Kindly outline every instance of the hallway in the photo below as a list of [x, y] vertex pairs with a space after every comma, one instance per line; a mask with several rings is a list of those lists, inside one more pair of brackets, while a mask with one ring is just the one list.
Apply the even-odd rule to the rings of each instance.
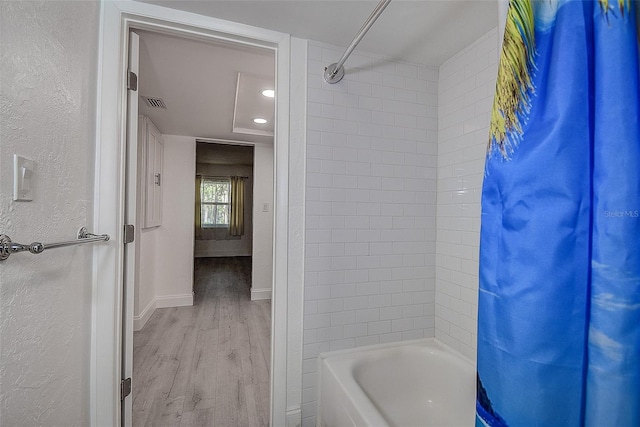
[[152, 426], [267, 426], [269, 422], [269, 385], [271, 306], [270, 301], [250, 301], [251, 257], [195, 258], [194, 306], [157, 309], [145, 327], [134, 335], [133, 427]]

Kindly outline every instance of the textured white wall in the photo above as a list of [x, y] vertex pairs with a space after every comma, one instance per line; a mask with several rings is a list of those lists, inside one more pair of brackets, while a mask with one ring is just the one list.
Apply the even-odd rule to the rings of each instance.
[[139, 246], [140, 250], [138, 267], [139, 273], [138, 287], [135, 296], [134, 321], [134, 330], [140, 330], [156, 308], [192, 305], [194, 241], [194, 219], [195, 197], [194, 190], [196, 141], [194, 137], [162, 135], [164, 145], [162, 226], [140, 230]]
[[[36, 241], [50, 242], [74, 239], [78, 228], [83, 225], [91, 226], [93, 190], [95, 103], [99, 16], [99, 2], [4, 2], [0, 3], [0, 231], [21, 243]], [[56, 249], [39, 255], [16, 254], [0, 265], [0, 426], [30, 425], [84, 426], [89, 424], [89, 376], [91, 313], [91, 246]], [[33, 202], [12, 202], [12, 157], [14, 152], [35, 160], [35, 192]]]
[[478, 271], [480, 216], [480, 202], [489, 124], [497, 73], [497, 29], [494, 29], [444, 63], [440, 68], [438, 91], [438, 151], [436, 281], [436, 337], [473, 360], [476, 356]]
[[[185, 305], [192, 305], [194, 242], [194, 213], [195, 203], [194, 182], [196, 163], [196, 140], [192, 137], [169, 135], [163, 135], [164, 146], [163, 181], [163, 197], [162, 224], [158, 230], [156, 253], [156, 297], [159, 301], [158, 307]], [[167, 303], [160, 303], [163, 299]]]
[[303, 395], [303, 425], [315, 425], [316, 359], [320, 352], [385, 342], [434, 336], [435, 270], [435, 230], [437, 123], [437, 69], [410, 63], [393, 61], [359, 52], [349, 58], [346, 77], [339, 84], [327, 85], [322, 78], [324, 66], [340, 57], [342, 50], [309, 41], [308, 56], [308, 86], [305, 285]]
[[[256, 144], [254, 148], [254, 160], [253, 177], [254, 187], [253, 210], [253, 227], [252, 278], [252, 298], [260, 296], [269, 298], [272, 287], [273, 263], [273, 199], [274, 195], [273, 178], [273, 170], [274, 154], [273, 145], [267, 144]], [[263, 204], [268, 204], [268, 212], [263, 212]]]

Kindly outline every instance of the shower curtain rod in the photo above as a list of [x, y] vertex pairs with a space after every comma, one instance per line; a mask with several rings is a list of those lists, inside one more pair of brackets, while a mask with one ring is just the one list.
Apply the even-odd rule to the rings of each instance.
[[338, 62], [331, 64], [327, 67], [325, 67], [324, 78], [327, 83], [333, 84], [341, 81], [344, 76], [344, 69], [343, 65], [352, 52], [370, 28], [377, 19], [380, 16], [391, 0], [381, 0], [354, 38]]

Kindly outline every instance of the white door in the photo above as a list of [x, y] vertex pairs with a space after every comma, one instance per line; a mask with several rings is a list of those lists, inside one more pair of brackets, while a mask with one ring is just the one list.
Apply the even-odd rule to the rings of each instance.
[[[138, 230], [137, 216], [138, 148], [138, 103], [137, 80], [135, 85], [129, 87], [127, 105], [127, 144], [126, 167], [126, 193], [125, 197], [126, 203], [124, 215], [125, 224], [132, 225]], [[125, 245], [124, 258], [124, 276], [122, 326], [122, 380], [132, 378], [132, 387], [136, 387], [133, 378], [133, 333], [134, 293], [136, 254], [136, 240]], [[130, 32], [129, 43], [128, 70], [138, 76], [139, 72], [139, 37], [135, 32]], [[129, 394], [122, 400], [121, 409], [121, 425], [127, 427], [132, 426], [132, 414], [133, 394]], [[140, 233], [135, 233], [137, 238]]]

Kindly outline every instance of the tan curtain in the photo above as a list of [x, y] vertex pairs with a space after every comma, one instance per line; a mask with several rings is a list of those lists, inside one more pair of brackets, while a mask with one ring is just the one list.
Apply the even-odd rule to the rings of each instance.
[[232, 236], [242, 236], [244, 233], [244, 198], [245, 189], [243, 177], [233, 176], [231, 179], [231, 206], [229, 231]]
[[200, 176], [196, 176], [195, 185], [195, 238], [200, 239], [202, 230], [201, 223], [201, 185], [202, 179]]

